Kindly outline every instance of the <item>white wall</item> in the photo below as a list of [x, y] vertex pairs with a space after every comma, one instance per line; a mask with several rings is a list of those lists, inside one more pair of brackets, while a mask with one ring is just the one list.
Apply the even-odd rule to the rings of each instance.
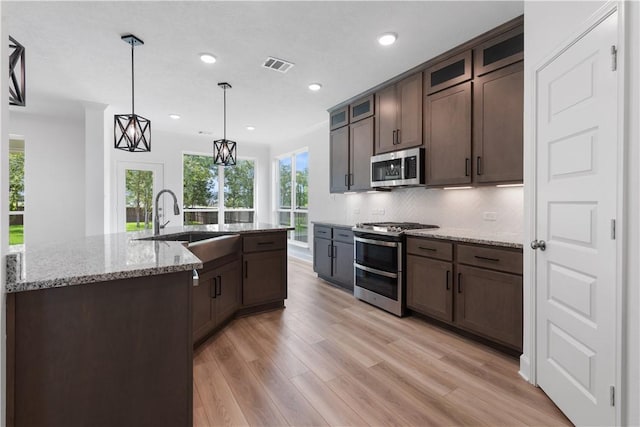
[[84, 147], [84, 124], [82, 120], [56, 118], [11, 111], [9, 115], [9, 133], [22, 136], [25, 140], [25, 244], [31, 244], [65, 240], [85, 236]]
[[[640, 112], [638, 104], [640, 89], [638, 78], [640, 74], [639, 64], [640, 34], [640, 6], [636, 1], [623, 4], [627, 17], [627, 72], [630, 77], [627, 87], [629, 98], [627, 106], [627, 157], [626, 225], [626, 230], [621, 233], [627, 239], [626, 278], [623, 282], [624, 291], [623, 350], [623, 363], [628, 370], [623, 380], [622, 400], [625, 408], [621, 420], [623, 425], [640, 425], [638, 381], [639, 377], [638, 364], [639, 332], [638, 311], [640, 304], [638, 296], [638, 286], [640, 275], [638, 243], [640, 239], [639, 224], [640, 215], [639, 203], [640, 185], [638, 181], [638, 166], [640, 165], [638, 119]], [[535, 69], [562, 43], [578, 32], [582, 23], [605, 4], [597, 1], [583, 2], [572, 2], [525, 2], [525, 156], [530, 155], [533, 149], [531, 134], [533, 113], [532, 81]], [[527, 323], [532, 319], [527, 298], [531, 285], [527, 272], [532, 268], [531, 260], [525, 256], [525, 356], [530, 351], [527, 333]], [[525, 189], [525, 220], [527, 225], [532, 218], [532, 213], [529, 208], [534, 197]], [[525, 360], [521, 367], [524, 373], [528, 375], [529, 370]], [[532, 177], [531, 170], [526, 170], [525, 183]], [[526, 240], [533, 238], [526, 227]]]
[[[110, 169], [111, 182], [110, 189], [111, 204], [109, 208], [111, 221], [110, 228], [111, 233], [117, 231], [117, 205], [118, 191], [116, 179], [117, 166], [119, 162], [137, 162], [162, 164], [164, 179], [163, 187], [174, 191], [181, 205], [183, 190], [183, 167], [182, 160], [183, 152], [199, 153], [212, 155], [213, 138], [199, 135], [183, 135], [157, 131], [152, 131], [151, 141], [151, 153], [130, 153], [125, 151], [112, 149]], [[269, 146], [244, 143], [238, 140], [237, 151], [239, 159], [251, 158], [256, 160], [256, 184], [255, 188], [257, 217], [258, 222], [270, 222], [271, 216], [271, 203], [270, 194], [271, 188], [269, 150]], [[165, 209], [166, 219], [171, 221], [168, 226], [182, 225], [182, 215], [174, 216], [171, 208]], [[170, 195], [165, 195], [167, 203], [170, 203]], [[114, 141], [110, 140], [106, 142], [112, 145]]]
[[[5, 258], [8, 251], [8, 221], [0, 221], [0, 418], [0, 425], [4, 426], [6, 422], [6, 306], [6, 290], [4, 285], [6, 281]], [[0, 200], [8, 200], [9, 177], [8, 168], [9, 139], [8, 122], [8, 102], [1, 102], [0, 107]], [[1, 43], [0, 48], [0, 69], [7, 70], [9, 52], [8, 43]], [[0, 2], [0, 40], [8, 40], [8, 30], [2, 10], [2, 2]], [[0, 87], [0, 99], [7, 100], [9, 95], [7, 79]], [[8, 218], [9, 203], [0, 203], [0, 218]]]

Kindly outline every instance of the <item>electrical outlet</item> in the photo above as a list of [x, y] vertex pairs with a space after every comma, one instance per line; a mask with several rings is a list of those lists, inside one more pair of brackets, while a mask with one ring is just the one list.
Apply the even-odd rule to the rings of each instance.
[[497, 213], [495, 212], [484, 212], [483, 215], [483, 220], [486, 221], [496, 221], [497, 219]]

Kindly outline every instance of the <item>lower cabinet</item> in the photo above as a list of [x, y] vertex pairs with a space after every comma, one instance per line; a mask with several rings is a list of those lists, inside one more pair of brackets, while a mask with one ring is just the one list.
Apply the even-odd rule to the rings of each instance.
[[411, 309], [444, 321], [451, 322], [453, 319], [452, 289], [453, 263], [441, 261], [414, 255], [407, 255], [407, 307]]
[[313, 268], [320, 278], [339, 286], [353, 292], [353, 266], [354, 258], [353, 233], [349, 227], [333, 227], [328, 225], [314, 224], [313, 259]]
[[244, 307], [258, 305], [285, 300], [286, 298], [287, 268], [287, 250], [281, 250], [247, 253], [243, 255], [244, 270], [243, 277], [243, 288], [242, 303]]
[[406, 272], [407, 298], [407, 307], [416, 312], [450, 324], [459, 328], [518, 351], [522, 350], [523, 301], [522, 288], [522, 251], [517, 249], [491, 247], [486, 245], [475, 245], [412, 237], [407, 238]]
[[199, 272], [198, 286], [192, 286], [193, 328], [193, 339], [196, 343], [208, 335], [218, 326], [234, 315], [240, 304], [240, 292], [242, 287], [241, 276], [241, 262], [237, 259], [209, 269], [207, 265]]

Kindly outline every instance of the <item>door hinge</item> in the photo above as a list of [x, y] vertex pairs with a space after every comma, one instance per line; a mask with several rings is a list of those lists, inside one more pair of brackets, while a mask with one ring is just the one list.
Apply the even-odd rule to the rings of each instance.
[[612, 60], [611, 69], [612, 71], [616, 71], [617, 69], [617, 49], [615, 45], [612, 45], [611, 48], [611, 52]]
[[611, 219], [610, 232], [611, 230], [611, 239], [614, 240], [616, 239], [616, 221], [615, 219]]
[[610, 386], [610, 406], [615, 406], [615, 386]]

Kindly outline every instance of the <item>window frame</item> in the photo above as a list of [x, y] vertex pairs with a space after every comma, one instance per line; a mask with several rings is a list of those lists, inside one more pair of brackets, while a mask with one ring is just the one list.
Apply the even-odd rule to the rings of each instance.
[[254, 223], [258, 222], [257, 196], [258, 188], [257, 172], [259, 163], [257, 158], [247, 156], [237, 157], [237, 161], [252, 161], [254, 165], [253, 190], [253, 209], [243, 208], [235, 208], [227, 209], [225, 205], [224, 182], [225, 177], [224, 172], [225, 166], [218, 165], [218, 172], [217, 176], [218, 182], [218, 208], [200, 208], [196, 209], [184, 207], [184, 159], [185, 155], [198, 156], [213, 157], [212, 153], [195, 151], [187, 150], [189, 151], [182, 151], [182, 155], [181, 180], [182, 184], [181, 191], [181, 204], [183, 212], [183, 226], [187, 224], [184, 223], [184, 213], [189, 212], [217, 212], [218, 216], [218, 223], [210, 225], [225, 225], [224, 218], [226, 212], [253, 212]]
[[[305, 213], [307, 216], [307, 230], [309, 230], [309, 208], [301, 209], [297, 208], [296, 181], [297, 168], [296, 159], [297, 155], [306, 152], [309, 156], [309, 147], [306, 146], [295, 150], [275, 156], [273, 160], [274, 171], [273, 178], [273, 205], [275, 208], [273, 213], [274, 217], [274, 223], [280, 224], [280, 213], [289, 212], [289, 219], [291, 226], [295, 228], [295, 213]], [[286, 158], [291, 159], [291, 207], [288, 209], [280, 209], [279, 187], [280, 183], [279, 166], [281, 160]], [[288, 243], [302, 248], [310, 248], [309, 240], [311, 236], [307, 235], [307, 242], [302, 242], [294, 239], [295, 231], [288, 232], [287, 239]], [[309, 187], [307, 184], [307, 198], [308, 200]], [[310, 168], [309, 161], [306, 169]]]

